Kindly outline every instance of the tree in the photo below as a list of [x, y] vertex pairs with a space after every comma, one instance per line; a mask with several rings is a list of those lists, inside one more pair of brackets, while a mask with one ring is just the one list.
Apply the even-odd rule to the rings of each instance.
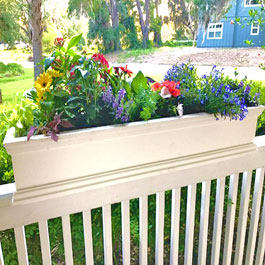
[[119, 18], [118, 5], [117, 0], [110, 0], [110, 15], [111, 13], [112, 26], [115, 38], [114, 44], [115, 46], [114, 50], [118, 51], [121, 47], [120, 46], [119, 22]]
[[35, 79], [42, 73], [43, 69], [42, 65], [39, 63], [41, 62], [43, 58], [42, 53], [42, 36], [43, 32], [42, 21], [42, 11], [41, 13], [42, 0], [27, 0], [29, 8], [29, 22], [32, 29], [32, 45], [33, 51], [34, 71], [34, 77]]
[[99, 44], [103, 43], [103, 47], [101, 47], [104, 51], [110, 51], [119, 50], [120, 48], [119, 9], [119, 0], [110, 0], [106, 1], [102, 0], [70, 0], [68, 4], [68, 10], [69, 16], [73, 15], [78, 17], [81, 13], [89, 17], [89, 27], [88, 38], [91, 40], [97, 40], [97, 45], [102, 46]]
[[194, 41], [197, 35], [198, 29], [201, 26], [206, 29], [211, 19], [212, 20], [217, 21], [226, 13], [229, 6], [230, 0], [184, 0], [186, 1], [180, 0], [169, 0], [168, 4], [170, 12], [170, 17], [174, 24], [176, 29], [184, 29], [184, 31], [188, 31], [191, 35]]
[[119, 27], [121, 31], [121, 42], [123, 47], [128, 48], [138, 48], [140, 45], [140, 43], [137, 36], [137, 32], [135, 20], [137, 12], [134, 8], [134, 1], [128, 0], [120, 0], [118, 5], [119, 11], [120, 23]]
[[150, 0], [145, 0], [144, 10], [145, 12], [145, 19], [144, 21], [144, 17], [141, 5], [140, 0], [136, 0], [137, 9], [138, 11], [140, 24], [143, 38], [143, 47], [146, 48], [147, 48], [147, 44], [149, 37], [148, 39], [149, 34], [150, 18]]
[[12, 1], [4, 0], [0, 0], [0, 41], [7, 43], [11, 46], [13, 46], [16, 40], [17, 41], [18, 41], [22, 39], [22, 35], [20, 30], [20, 26], [18, 18], [20, 15], [20, 11], [18, 7], [19, 7], [20, 1], [16, 0], [10, 0]]

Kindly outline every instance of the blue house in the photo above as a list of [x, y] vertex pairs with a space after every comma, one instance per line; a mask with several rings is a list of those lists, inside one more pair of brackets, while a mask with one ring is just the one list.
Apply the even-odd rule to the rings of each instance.
[[265, 34], [264, 27], [262, 30], [258, 24], [246, 25], [243, 27], [233, 21], [238, 17], [243, 20], [249, 17], [249, 10], [254, 9], [260, 8], [259, 1], [257, 0], [231, 0], [231, 7], [227, 14], [219, 22], [215, 23], [209, 23], [207, 31], [205, 31], [202, 27], [199, 31], [197, 39], [197, 47], [203, 48], [204, 47], [248, 47], [250, 46], [244, 42], [247, 40], [252, 40], [252, 46], [260, 46], [265, 45]]

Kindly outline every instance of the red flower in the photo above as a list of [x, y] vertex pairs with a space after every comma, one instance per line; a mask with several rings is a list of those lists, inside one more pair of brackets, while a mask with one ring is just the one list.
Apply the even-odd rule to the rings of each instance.
[[133, 73], [133, 72], [128, 69], [127, 66], [127, 65], [124, 67], [120, 66], [119, 68], [126, 74], [130, 77]]
[[162, 87], [164, 87], [168, 88], [168, 89], [170, 93], [173, 97], [178, 97], [181, 93], [179, 88], [180, 86], [180, 81], [176, 82], [167, 80], [162, 83]]
[[153, 84], [151, 89], [154, 91], [160, 91], [162, 87], [163, 86], [159, 83], [157, 82]]
[[173, 97], [177, 97], [181, 94], [179, 89], [175, 88], [169, 88], [169, 91]]
[[109, 64], [107, 60], [106, 59], [103, 54], [96, 53], [98, 54], [93, 54], [91, 58], [95, 61], [98, 62], [100, 62], [103, 67], [109, 68]]
[[81, 85], [77, 85], [76, 88], [76, 90], [81, 91], [82, 87]]
[[75, 74], [75, 72], [73, 71], [70, 72], [70, 77], [73, 78], [74, 78]]
[[64, 39], [62, 38], [55, 38], [54, 43], [56, 46], [62, 47], [64, 44]]

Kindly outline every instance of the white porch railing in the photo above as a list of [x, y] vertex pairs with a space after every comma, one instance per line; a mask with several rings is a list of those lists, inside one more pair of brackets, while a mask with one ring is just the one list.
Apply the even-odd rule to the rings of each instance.
[[[80, 183], [84, 184], [82, 188], [71, 187], [71, 181], [67, 183], [65, 191], [58, 193], [52, 192], [57, 184], [51, 185], [49, 195], [31, 198], [17, 204], [12, 202], [15, 184], [0, 186], [0, 231], [7, 229], [14, 229], [19, 265], [29, 265], [27, 245], [24, 227], [30, 224], [38, 222], [43, 264], [51, 265], [51, 252], [47, 220], [61, 216], [63, 231], [65, 262], [68, 265], [74, 264], [71, 231], [70, 214], [82, 212], [83, 219], [86, 265], [94, 264], [92, 227], [91, 216], [91, 209], [103, 207], [104, 263], [108, 265], [113, 265], [113, 259], [111, 209], [111, 205], [115, 203], [121, 203], [122, 221], [122, 254], [123, 264], [128, 265], [131, 261], [130, 238], [130, 199], [139, 198], [139, 264], [144, 265], [148, 263], [148, 196], [156, 193], [156, 228], [155, 265], [164, 265], [164, 231], [165, 191], [172, 190], [171, 212], [170, 265], [179, 265], [179, 232], [181, 197], [181, 188], [188, 186], [186, 218], [184, 264], [189, 265], [195, 264], [228, 265], [232, 264], [239, 265], [264, 265], [265, 241], [265, 193], [264, 178], [265, 156], [265, 137], [256, 137], [257, 148], [253, 149], [252, 145], [246, 145], [157, 163], [145, 165], [102, 174], [90, 179], [80, 179]], [[198, 245], [194, 243], [195, 206], [198, 199], [196, 186], [201, 183], [202, 187], [200, 198], [199, 239]], [[216, 179], [215, 212], [210, 212], [210, 196], [212, 183]], [[209, 245], [208, 235], [209, 227], [209, 219], [210, 215], [214, 215], [213, 228], [210, 253], [207, 249]], [[0, 265], [4, 265], [5, 256], [3, 254], [0, 241]], [[226, 195], [230, 200], [225, 211]], [[196, 258], [193, 254], [197, 245]], [[229, 187], [226, 192], [226, 180]]]

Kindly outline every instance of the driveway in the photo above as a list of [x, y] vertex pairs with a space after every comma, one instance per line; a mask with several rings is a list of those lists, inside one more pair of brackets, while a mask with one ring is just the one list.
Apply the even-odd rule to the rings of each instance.
[[[128, 69], [129, 69], [135, 73], [136, 72], [140, 70], [146, 75], [164, 75], [171, 67], [171, 65], [151, 64], [146, 63], [142, 64], [138, 63], [128, 63]], [[243, 79], [246, 75], [248, 79], [253, 80], [265, 80], [265, 71], [260, 69], [259, 67], [238, 67], [237, 70], [238, 74], [238, 79]], [[196, 66], [198, 70], [197, 71], [198, 75], [201, 76], [205, 74], [210, 72], [212, 68], [212, 66]], [[223, 72], [232, 78], [235, 78], [234, 74], [235, 68], [233, 67], [227, 66], [229, 67], [222, 67], [224, 68]], [[117, 66], [122, 65], [124, 66], [126, 64], [112, 64]]]

